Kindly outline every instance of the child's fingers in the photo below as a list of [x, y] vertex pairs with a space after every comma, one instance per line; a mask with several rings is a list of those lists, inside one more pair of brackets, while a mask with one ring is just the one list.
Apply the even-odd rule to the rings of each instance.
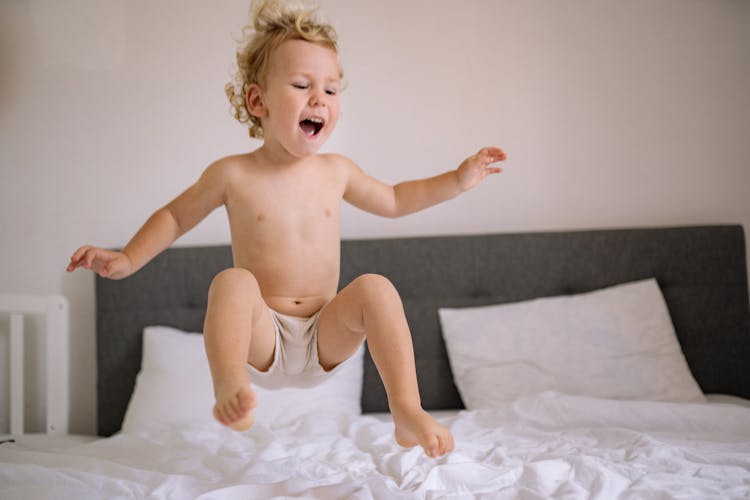
[[85, 256], [87, 251], [92, 247], [88, 246], [83, 246], [78, 249], [70, 258], [70, 262], [67, 267], [67, 271], [72, 271], [79, 267], [83, 265], [82, 260]]
[[485, 147], [480, 151], [484, 156], [488, 157], [492, 162], [506, 160], [507, 156], [504, 151], [500, 148], [496, 147]]
[[503, 161], [507, 159], [507, 156], [505, 152], [501, 150], [498, 150], [498, 151], [492, 154], [493, 161]]
[[79, 262], [81, 258], [86, 252], [89, 248], [91, 248], [88, 244], [77, 249], [70, 258], [71, 262], [75, 263]]
[[497, 147], [491, 146], [485, 148], [488, 153], [494, 156], [503, 156], [505, 155], [504, 151], [501, 148]]
[[94, 262], [99, 256], [101, 252], [98, 248], [91, 246], [87, 246], [83, 248], [83, 250], [77, 257], [77, 261], [79, 264], [87, 269], [91, 269]]

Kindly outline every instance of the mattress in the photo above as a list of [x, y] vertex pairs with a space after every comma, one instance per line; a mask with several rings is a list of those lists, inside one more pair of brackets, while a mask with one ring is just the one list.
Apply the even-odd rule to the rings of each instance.
[[427, 458], [420, 449], [401, 449], [393, 439], [393, 425], [387, 415], [339, 416], [308, 414], [282, 426], [259, 424], [240, 434], [216, 424], [176, 427], [169, 430], [122, 433], [90, 443], [49, 451], [28, 448], [20, 444], [0, 444], [0, 497], [4, 499], [57, 498], [303, 498], [360, 499], [425, 498], [747, 498], [750, 493], [750, 408], [737, 398], [709, 398], [709, 403], [624, 402], [548, 392], [520, 399], [491, 410], [438, 412], [434, 415], [456, 435], [456, 451], [437, 459]]

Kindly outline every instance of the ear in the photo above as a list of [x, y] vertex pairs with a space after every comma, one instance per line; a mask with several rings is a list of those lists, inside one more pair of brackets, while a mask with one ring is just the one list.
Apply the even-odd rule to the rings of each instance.
[[255, 84], [251, 84], [248, 89], [245, 98], [245, 102], [248, 112], [252, 115], [258, 117], [262, 117], [267, 115], [268, 111], [263, 99], [261, 86]]

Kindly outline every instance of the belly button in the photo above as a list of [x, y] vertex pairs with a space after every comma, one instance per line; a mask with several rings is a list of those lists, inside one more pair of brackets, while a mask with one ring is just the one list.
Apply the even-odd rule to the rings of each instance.
[[294, 300], [294, 304], [297, 305], [299, 305], [303, 302], [300, 300]]

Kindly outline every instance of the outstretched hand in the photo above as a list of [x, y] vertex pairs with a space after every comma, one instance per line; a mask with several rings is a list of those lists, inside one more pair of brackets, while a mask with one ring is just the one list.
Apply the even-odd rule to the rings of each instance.
[[456, 171], [460, 190], [465, 191], [473, 187], [484, 179], [488, 175], [500, 173], [503, 170], [497, 166], [491, 166], [495, 163], [505, 160], [507, 157], [505, 153], [502, 149], [495, 147], [485, 147], [475, 154], [463, 161]]
[[112, 251], [88, 245], [78, 248], [70, 259], [70, 263], [67, 267], [66, 271], [71, 272], [79, 267], [90, 270], [105, 278], [116, 279], [120, 279], [132, 274], [132, 263], [128, 256], [122, 252]]

